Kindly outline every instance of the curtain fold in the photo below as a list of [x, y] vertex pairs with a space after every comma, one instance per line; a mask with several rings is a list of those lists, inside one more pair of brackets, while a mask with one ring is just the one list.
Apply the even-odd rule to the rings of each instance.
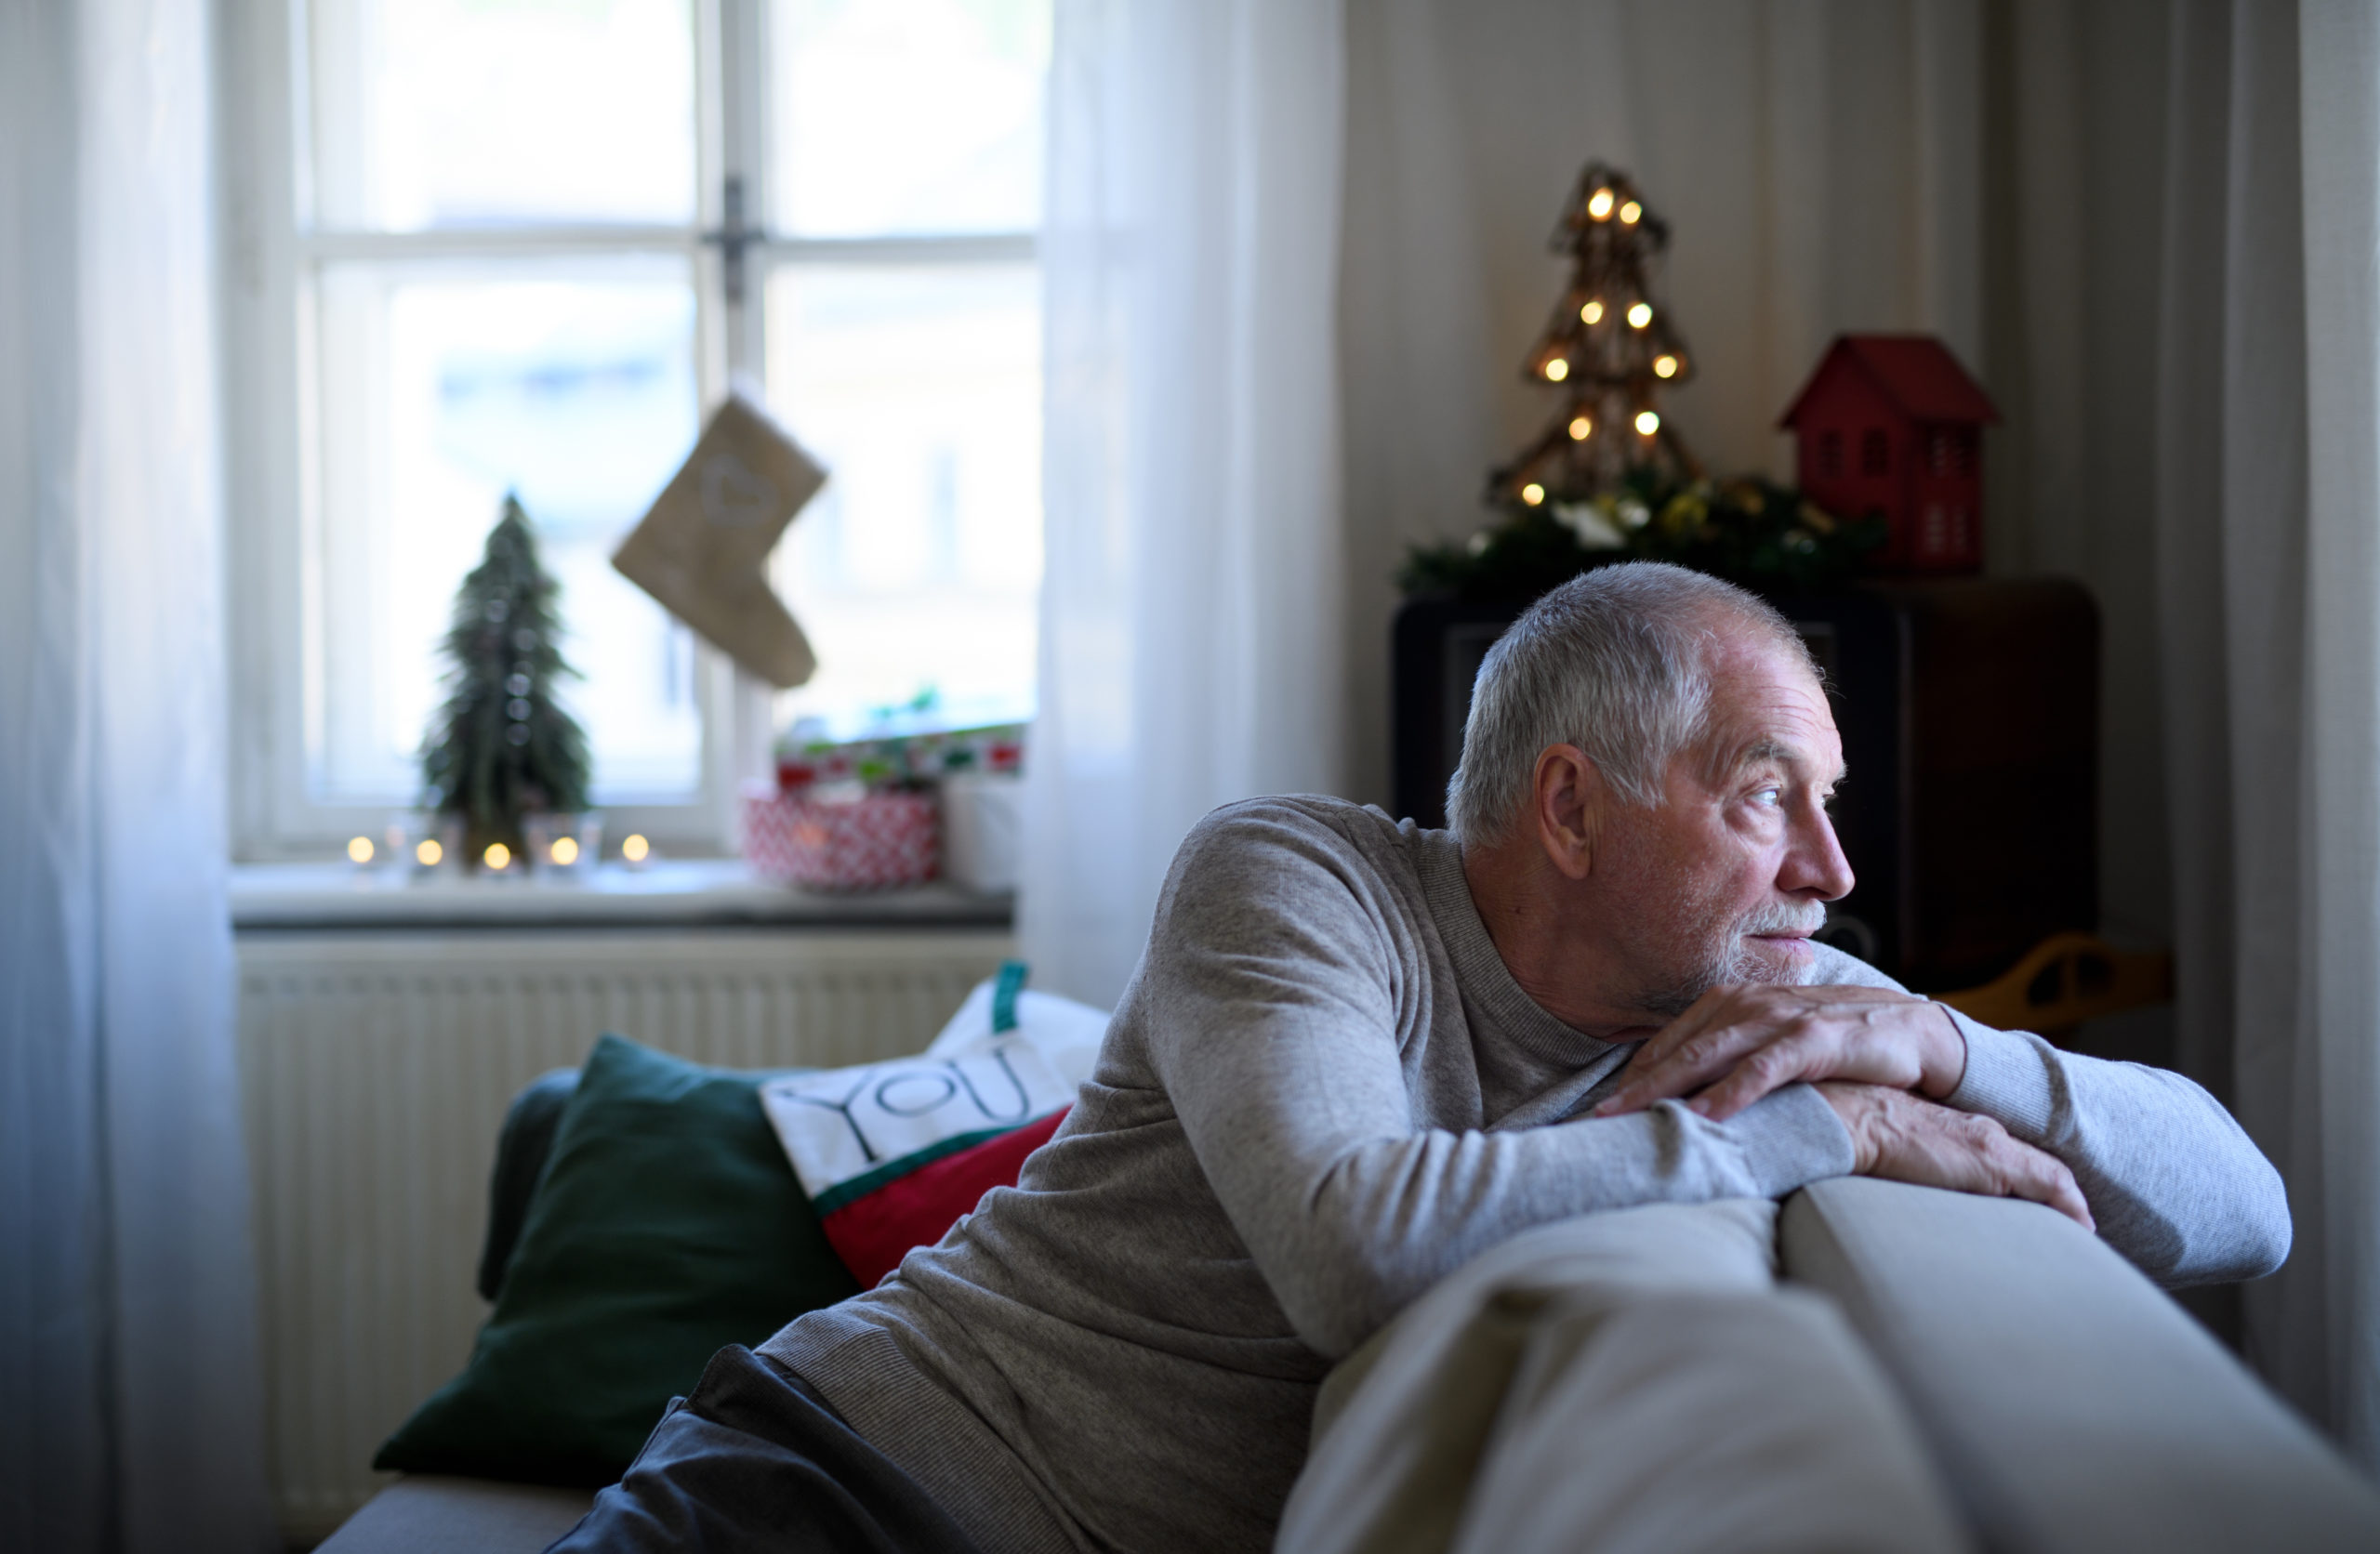
[[2324, 1416], [2366, 1467], [2380, 1470], [2380, 20], [2367, 5], [2316, 0], [2304, 7], [2299, 37], [2308, 374], [2307, 618], [2306, 813], [2300, 846], [2312, 876], [2302, 892], [2307, 922], [2299, 1059], [2289, 1092], [2293, 1178], [2300, 1184], [2300, 1245], [2310, 1239], [2318, 1255], [2293, 1276], [2314, 1311], [2265, 1342], [2277, 1374], [2294, 1391], [2327, 1384]]
[[1031, 755], [1019, 932], [1039, 983], [1104, 1005], [1114, 1004], [1138, 957], [1164, 870], [1182, 836], [1211, 807], [1256, 794], [1339, 789], [1342, 757], [1338, 390], [1334, 342], [1342, 124], [1342, 19], [1333, 0], [1059, 0], [1054, 29], [1045, 234], [1046, 525], [1038, 706]]
[[2208, 0], [2175, 11], [2161, 328], [2157, 540], [2174, 836], [2180, 1064], [2219, 1090], [2288, 1180], [2297, 1245], [2283, 1271], [2244, 1291], [2246, 1354], [2278, 1389], [2370, 1467], [2380, 1468], [2380, 1306], [2375, 1306], [2375, 1130], [2380, 1115], [2373, 1053], [2380, 1035], [2380, 652], [2373, 617], [2380, 591], [2380, 470], [2373, 445], [2380, 416], [2380, 32], [2360, 5], [2279, 7]]
[[271, 1547], [232, 1023], [233, 978], [226, 902], [219, 524], [214, 405], [206, 8], [151, 0], [44, 0], [0, 9], [0, 1547], [54, 1550], [252, 1550]]

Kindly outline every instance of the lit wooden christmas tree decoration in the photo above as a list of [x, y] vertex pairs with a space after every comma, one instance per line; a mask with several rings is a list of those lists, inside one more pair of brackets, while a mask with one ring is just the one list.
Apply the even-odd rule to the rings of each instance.
[[1698, 478], [1700, 468], [1659, 411], [1659, 393], [1692, 380], [1693, 363], [1662, 303], [1652, 295], [1650, 273], [1667, 241], [1668, 230], [1626, 175], [1597, 160], [1584, 168], [1553, 240], [1553, 248], [1574, 257], [1571, 283], [1526, 362], [1525, 375], [1535, 384], [1560, 389], [1564, 405], [1546, 428], [1512, 461], [1490, 473], [1488, 501], [1512, 509], [1567, 507], [1610, 494], [1632, 470], [1657, 473], [1667, 482]]

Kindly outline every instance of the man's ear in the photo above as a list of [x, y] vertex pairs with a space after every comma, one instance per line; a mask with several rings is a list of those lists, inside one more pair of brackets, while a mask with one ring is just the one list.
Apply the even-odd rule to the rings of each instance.
[[1532, 775], [1532, 814], [1541, 849], [1554, 867], [1566, 877], [1582, 880], [1593, 872], [1595, 851], [1613, 796], [1594, 761], [1578, 747], [1567, 744], [1550, 746], [1540, 753]]

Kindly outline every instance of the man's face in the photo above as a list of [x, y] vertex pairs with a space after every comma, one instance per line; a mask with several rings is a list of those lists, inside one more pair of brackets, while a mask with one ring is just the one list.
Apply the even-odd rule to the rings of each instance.
[[1664, 802], [1654, 810], [1620, 805], [1598, 840], [1596, 866], [1633, 906], [1617, 919], [1620, 946], [1638, 1007], [1665, 1016], [1675, 1016], [1712, 985], [1741, 981], [1795, 982], [1806, 976], [1814, 956], [1807, 937], [1824, 923], [1823, 903], [1847, 894], [1854, 881], [1824, 807], [1844, 771], [1841, 744], [1821, 688], [1800, 657], [1743, 628], [1723, 634], [1712, 656], [1712, 693], [1705, 739], [1673, 759], [1664, 778]]

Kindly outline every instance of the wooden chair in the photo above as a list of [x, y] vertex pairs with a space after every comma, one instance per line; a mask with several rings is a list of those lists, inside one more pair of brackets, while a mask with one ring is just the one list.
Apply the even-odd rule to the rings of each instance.
[[2173, 996], [2173, 957], [2169, 952], [2122, 952], [2091, 933], [2063, 932], [2044, 940], [1997, 980], [1979, 986], [1937, 995], [1940, 1001], [1990, 1027], [2030, 1031], [2056, 1040], [2082, 1023], [2137, 1007], [2170, 1002]]

